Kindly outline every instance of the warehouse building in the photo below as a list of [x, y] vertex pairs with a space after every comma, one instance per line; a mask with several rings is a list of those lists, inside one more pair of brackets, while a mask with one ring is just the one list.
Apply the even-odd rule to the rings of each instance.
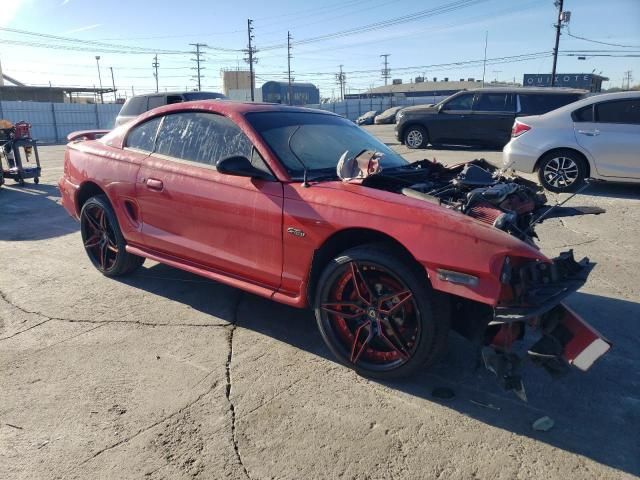
[[[345, 98], [369, 98], [397, 96], [414, 97], [435, 97], [448, 96], [462, 90], [477, 88], [482, 87], [482, 81], [471, 78], [452, 81], [446, 77], [439, 81], [435, 76], [432, 81], [427, 81], [422, 77], [416, 77], [414, 82], [408, 83], [403, 83], [401, 79], [397, 79], [393, 80], [392, 84], [378, 87], [369, 90], [363, 93], [345, 95]], [[486, 87], [494, 87], [515, 86], [511, 83], [492, 82], [483, 84]]]

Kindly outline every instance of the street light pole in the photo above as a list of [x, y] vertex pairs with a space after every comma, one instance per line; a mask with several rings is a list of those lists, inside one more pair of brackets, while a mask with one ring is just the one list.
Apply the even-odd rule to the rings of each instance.
[[115, 83], [113, 69], [113, 67], [109, 67], [111, 72], [112, 82], [114, 98], [114, 103], [118, 102], [117, 101], [117, 97]]
[[101, 103], [104, 103], [102, 88], [103, 88], [101, 78], [101, 74], [99, 61], [101, 57], [99, 56], [95, 56], [96, 61], [98, 70], [99, 81], [100, 89], [100, 95]]

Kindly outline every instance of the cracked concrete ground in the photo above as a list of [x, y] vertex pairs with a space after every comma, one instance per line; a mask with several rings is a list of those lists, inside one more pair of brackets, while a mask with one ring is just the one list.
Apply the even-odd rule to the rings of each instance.
[[[453, 334], [447, 354], [438, 366], [408, 381], [387, 385], [362, 378], [335, 362], [317, 334], [312, 315], [149, 261], [135, 274], [123, 280], [109, 280], [94, 271], [81, 246], [77, 226], [61, 208], [55, 182], [62, 172], [62, 147], [41, 147], [44, 175], [40, 185], [2, 187], [0, 202], [0, 478], [153, 478], [262, 478], [633, 478], [640, 474], [640, 265], [637, 254], [640, 243], [640, 187], [602, 185], [575, 200], [576, 204], [604, 206], [607, 215], [548, 221], [539, 228], [542, 249], [551, 255], [569, 247], [599, 263], [585, 286], [569, 303], [614, 342], [614, 349], [587, 374], [574, 373], [556, 381], [529, 366], [526, 370], [528, 405], [500, 390], [487, 372], [474, 370], [473, 350]], [[447, 163], [483, 156], [497, 162], [500, 153], [460, 150], [434, 151], [409, 152], [408, 158], [435, 157]], [[531, 422], [546, 414], [557, 422], [550, 432], [533, 432]], [[440, 385], [454, 389], [456, 398], [445, 401], [432, 398], [431, 391]], [[390, 127], [382, 125], [371, 130], [395, 148]]]

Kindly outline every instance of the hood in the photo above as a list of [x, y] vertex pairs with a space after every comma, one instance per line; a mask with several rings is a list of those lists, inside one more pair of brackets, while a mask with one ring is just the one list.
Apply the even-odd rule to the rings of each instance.
[[437, 108], [432, 104], [428, 104], [424, 105], [418, 105], [407, 107], [402, 110], [403, 115], [415, 113], [433, 113], [437, 112]]

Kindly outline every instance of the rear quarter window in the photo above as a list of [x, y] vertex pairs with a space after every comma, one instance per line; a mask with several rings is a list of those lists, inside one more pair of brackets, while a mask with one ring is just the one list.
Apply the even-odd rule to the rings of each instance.
[[574, 122], [593, 122], [593, 105], [588, 105], [573, 112], [572, 115]]
[[162, 118], [158, 117], [145, 122], [133, 128], [129, 133], [126, 140], [125, 145], [127, 147], [148, 152], [152, 152], [154, 149], [155, 140], [159, 124]]
[[133, 97], [128, 99], [123, 106], [119, 114], [123, 116], [135, 116], [139, 115], [147, 110], [147, 96], [141, 96], [139, 97]]
[[538, 115], [543, 114], [561, 107], [580, 99], [582, 95], [576, 94], [554, 94], [536, 93], [538, 94], [529, 93], [523, 94], [519, 94], [520, 109], [519, 113], [527, 115]]

